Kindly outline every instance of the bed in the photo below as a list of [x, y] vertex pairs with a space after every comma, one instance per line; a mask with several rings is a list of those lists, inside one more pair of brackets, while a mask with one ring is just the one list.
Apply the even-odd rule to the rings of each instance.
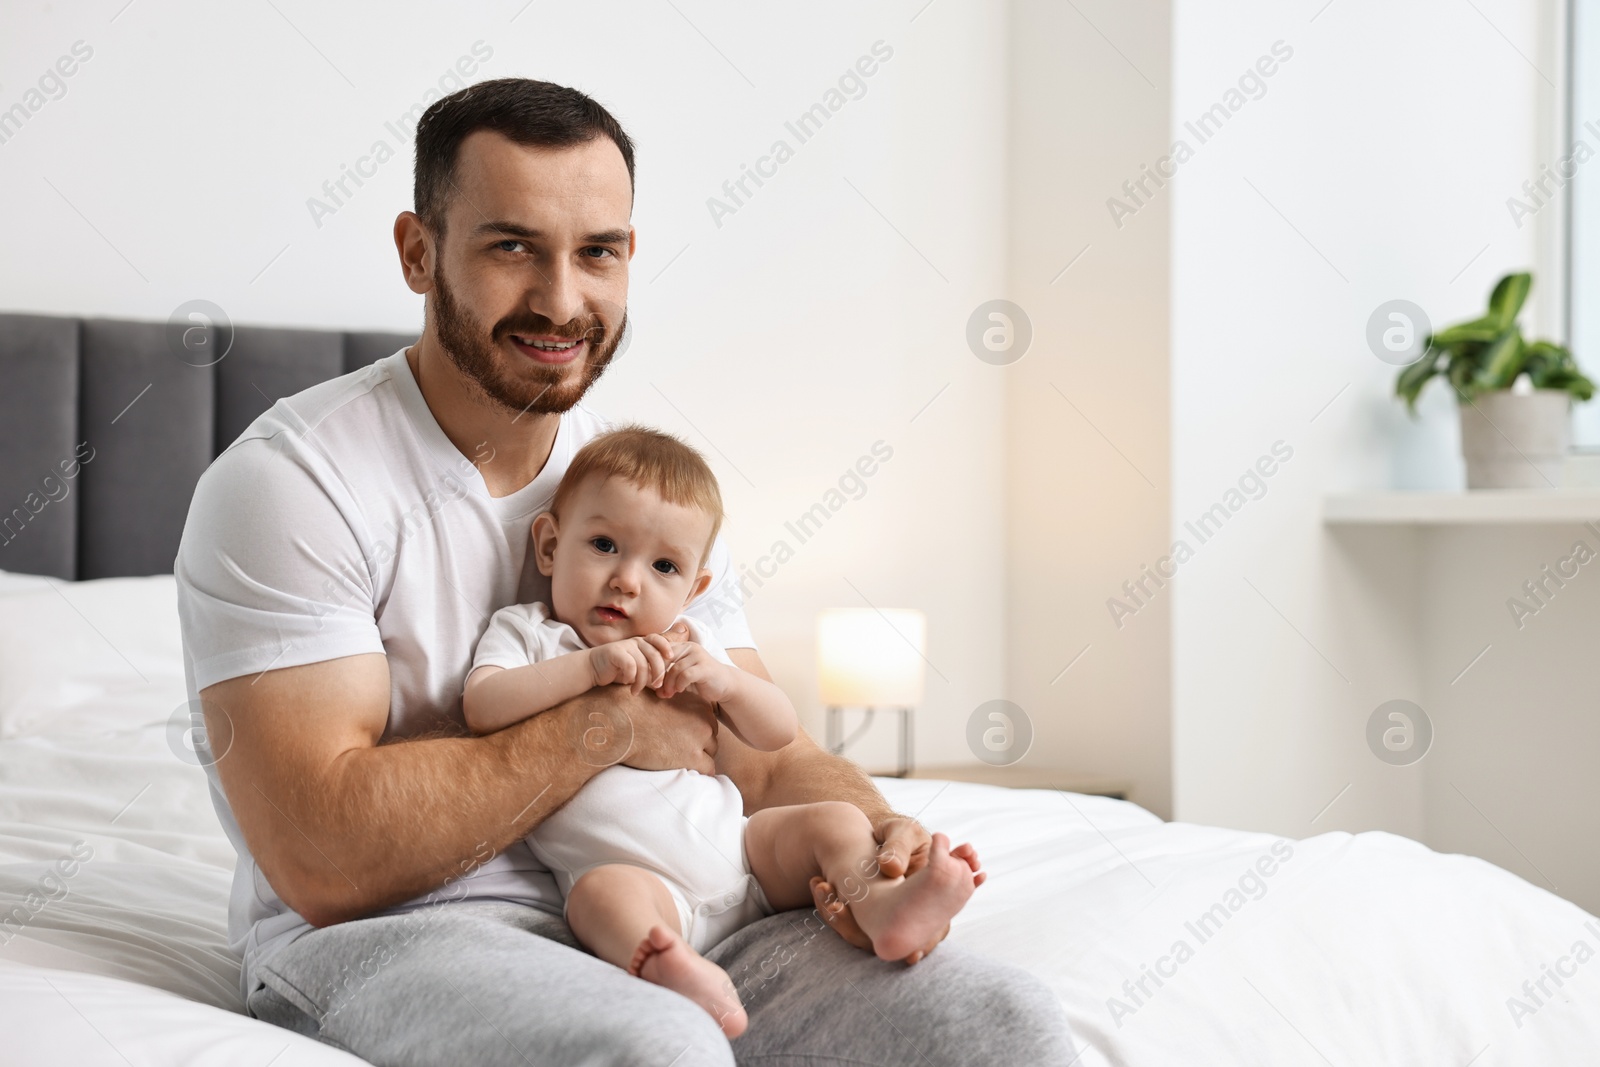
[[[274, 398], [395, 351], [405, 337], [240, 328], [220, 364], [175, 358], [165, 325], [0, 315], [0, 531], [0, 864], [0, 1063], [359, 1064], [348, 1054], [246, 1017], [225, 932], [233, 852], [214, 817], [190, 733], [171, 562], [189, 493], [205, 462]], [[1593, 1062], [1600, 1035], [1600, 920], [1499, 868], [1382, 833], [1328, 833], [1302, 840], [1163, 821], [1129, 802], [1073, 794], [922, 780], [878, 779], [890, 802], [934, 828], [976, 844], [991, 878], [953, 925], [949, 940], [1029, 968], [1053, 988], [1073, 1023], [1083, 1066], [1193, 1064], [1561, 1064]], [[86, 441], [95, 453], [69, 476], [75, 447]], [[14, 502], [29, 515], [4, 527]]]

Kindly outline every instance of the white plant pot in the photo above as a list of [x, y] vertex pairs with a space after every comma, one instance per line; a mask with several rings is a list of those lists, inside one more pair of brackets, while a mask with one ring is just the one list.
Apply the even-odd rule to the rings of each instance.
[[1460, 405], [1461, 441], [1469, 489], [1552, 488], [1562, 484], [1562, 469], [1570, 438], [1570, 396], [1565, 390], [1537, 389], [1521, 395], [1504, 389], [1482, 395], [1472, 404]]

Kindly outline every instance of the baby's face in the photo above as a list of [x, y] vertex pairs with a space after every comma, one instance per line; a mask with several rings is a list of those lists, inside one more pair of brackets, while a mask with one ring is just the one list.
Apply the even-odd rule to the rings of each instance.
[[540, 570], [551, 577], [553, 610], [559, 620], [573, 626], [590, 646], [665, 630], [688, 603], [708, 586], [711, 573], [700, 565], [711, 534], [711, 518], [698, 509], [667, 503], [654, 491], [618, 478], [595, 476], [583, 482], [565, 503], [560, 521], [547, 514], [535, 521], [533, 534]]

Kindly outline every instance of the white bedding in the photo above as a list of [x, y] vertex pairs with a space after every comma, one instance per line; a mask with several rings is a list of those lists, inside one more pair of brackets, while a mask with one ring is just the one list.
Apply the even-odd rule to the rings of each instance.
[[[1133, 805], [1101, 798], [950, 783], [879, 779], [889, 801], [956, 839], [974, 841], [990, 877], [954, 925], [950, 941], [1016, 963], [1040, 975], [1059, 996], [1083, 1045], [1081, 1065], [1401, 1064], [1496, 1065], [1591, 1063], [1600, 1047], [1600, 920], [1480, 859], [1442, 855], [1392, 835], [1330, 833], [1302, 841], [1162, 821]], [[334, 1049], [239, 1015], [236, 962], [226, 949], [226, 905], [233, 852], [216, 824], [200, 768], [174, 754], [165, 722], [172, 708], [152, 702], [133, 728], [0, 738], [0, 910], [44, 901], [23, 926], [0, 926], [0, 1063], [327, 1064], [361, 1062]], [[1203, 939], [1190, 925], [1217, 906]]]

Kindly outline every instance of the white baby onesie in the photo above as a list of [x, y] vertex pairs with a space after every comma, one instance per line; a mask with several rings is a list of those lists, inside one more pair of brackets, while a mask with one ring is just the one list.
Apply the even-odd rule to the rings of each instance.
[[[704, 775], [694, 770], [644, 771], [618, 764], [598, 773], [565, 805], [542, 822], [526, 840], [535, 856], [552, 870], [565, 901], [578, 878], [597, 865], [624, 863], [649, 869], [662, 878], [677, 907], [685, 941], [702, 953], [740, 928], [774, 911], [751, 871], [745, 850], [743, 800], [735, 784], [725, 775]], [[491, 665], [511, 669], [587, 648], [577, 630], [552, 618], [546, 605], [537, 603], [508, 605], [495, 613], [477, 647], [472, 667]], [[681, 615], [693, 639], [720, 661], [732, 665], [723, 646], [698, 622]]]

